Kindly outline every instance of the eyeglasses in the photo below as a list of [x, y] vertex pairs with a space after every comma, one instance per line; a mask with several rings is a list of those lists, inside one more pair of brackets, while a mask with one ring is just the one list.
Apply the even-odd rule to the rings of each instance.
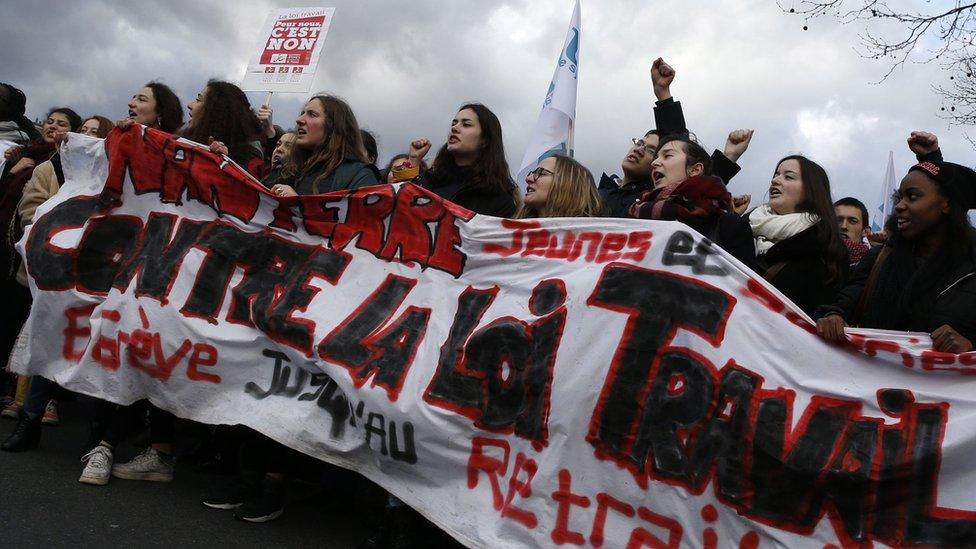
[[527, 177], [532, 175], [533, 179], [537, 179], [545, 175], [554, 175], [554, 172], [544, 168], [540, 166], [533, 170], [528, 173]]
[[647, 144], [642, 138], [632, 138], [631, 140], [633, 144], [637, 147], [642, 148], [645, 153], [653, 156], [656, 152], [656, 146]]

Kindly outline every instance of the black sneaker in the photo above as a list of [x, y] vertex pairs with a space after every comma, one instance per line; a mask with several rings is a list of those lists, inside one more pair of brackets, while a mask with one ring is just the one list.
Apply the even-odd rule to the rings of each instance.
[[405, 505], [398, 505], [393, 507], [387, 507], [385, 516], [383, 521], [369, 537], [358, 545], [356, 549], [414, 549], [424, 547], [440, 547], [430, 543], [431, 539], [426, 520], [411, 508]]
[[214, 509], [229, 510], [240, 508], [245, 502], [248, 492], [247, 485], [238, 480], [227, 484], [217, 489], [212, 493], [203, 498], [202, 503], [206, 506]]
[[260, 523], [272, 521], [282, 516], [284, 509], [284, 482], [264, 480], [263, 488], [258, 495], [248, 498], [235, 514], [235, 518], [249, 522]]
[[0, 446], [3, 451], [18, 452], [38, 447], [41, 435], [41, 417], [30, 419], [26, 413], [22, 411], [17, 424], [14, 430]]

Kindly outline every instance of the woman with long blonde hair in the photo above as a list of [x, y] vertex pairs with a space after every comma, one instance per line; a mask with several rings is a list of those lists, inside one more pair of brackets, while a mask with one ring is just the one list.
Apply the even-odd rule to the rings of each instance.
[[519, 219], [553, 217], [595, 217], [607, 215], [606, 206], [600, 196], [591, 173], [578, 162], [568, 156], [554, 155], [543, 160], [538, 167], [526, 175], [526, 189], [523, 203], [515, 217]]

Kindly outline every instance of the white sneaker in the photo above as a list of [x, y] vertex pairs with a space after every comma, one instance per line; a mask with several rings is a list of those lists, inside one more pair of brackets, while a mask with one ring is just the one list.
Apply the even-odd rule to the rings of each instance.
[[85, 467], [78, 482], [95, 485], [104, 485], [108, 482], [113, 462], [113, 455], [111, 449], [103, 445], [99, 445], [82, 457], [82, 461], [87, 462]]
[[173, 480], [173, 465], [171, 461], [163, 459], [157, 451], [150, 447], [143, 453], [136, 456], [128, 463], [114, 465], [111, 470], [112, 476], [132, 480], [145, 480], [161, 482], [169, 482]]

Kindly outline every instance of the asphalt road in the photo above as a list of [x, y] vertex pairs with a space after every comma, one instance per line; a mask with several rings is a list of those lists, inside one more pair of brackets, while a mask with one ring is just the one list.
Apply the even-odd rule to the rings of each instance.
[[[253, 524], [234, 520], [232, 511], [219, 511], [203, 507], [199, 499], [211, 489], [216, 477], [195, 472], [189, 465], [177, 464], [174, 483], [129, 481], [112, 478], [107, 486], [98, 487], [82, 484], [77, 480], [84, 465], [80, 462], [88, 437], [88, 424], [82, 407], [69, 401], [62, 409], [62, 426], [44, 428], [40, 448], [21, 453], [0, 452], [0, 542], [5, 547], [250, 547], [294, 547], [353, 548], [367, 535], [380, 513], [375, 493], [364, 499], [362, 493], [337, 495], [323, 494], [320, 487], [304, 484], [292, 484], [284, 517], [271, 523]], [[0, 423], [0, 437], [6, 438], [16, 423], [4, 418]], [[120, 462], [137, 452], [135, 448], [122, 445], [116, 452]], [[353, 502], [348, 509], [337, 510], [337, 500]], [[357, 491], [370, 491], [360, 486]]]

